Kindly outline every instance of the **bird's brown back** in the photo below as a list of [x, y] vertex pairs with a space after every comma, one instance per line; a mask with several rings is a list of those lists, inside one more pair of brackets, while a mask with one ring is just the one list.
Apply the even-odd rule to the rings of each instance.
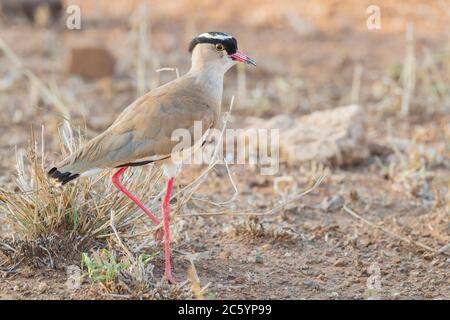
[[193, 78], [185, 76], [153, 90], [137, 100], [125, 109], [111, 126], [102, 133], [91, 140], [74, 154], [60, 162], [56, 167], [61, 172], [71, 172], [71, 174], [78, 174], [94, 168], [111, 168], [130, 163], [143, 158], [152, 157], [167, 157], [178, 142], [171, 139], [172, 133], [177, 129], [185, 129], [190, 131], [192, 139], [194, 136], [194, 122], [201, 121], [203, 133], [216, 124], [220, 111], [220, 105], [214, 97], [210, 97], [202, 88], [196, 85]]

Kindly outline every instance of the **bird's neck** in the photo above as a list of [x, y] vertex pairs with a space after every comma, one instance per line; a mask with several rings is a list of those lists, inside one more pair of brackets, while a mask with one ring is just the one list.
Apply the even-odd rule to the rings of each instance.
[[192, 77], [196, 86], [197, 86], [207, 95], [214, 101], [216, 102], [218, 107], [220, 107], [223, 91], [223, 86], [224, 72], [220, 66], [215, 65], [211, 64], [211, 65], [206, 64], [200, 65], [193, 64], [188, 74], [188, 75]]

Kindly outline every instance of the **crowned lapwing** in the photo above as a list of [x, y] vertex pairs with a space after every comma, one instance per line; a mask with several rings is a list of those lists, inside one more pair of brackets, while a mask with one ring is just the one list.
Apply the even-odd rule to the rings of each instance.
[[[160, 220], [126, 189], [120, 182], [120, 177], [129, 167], [155, 163], [162, 165], [164, 174], [168, 178], [166, 193], [162, 203], [165, 249], [165, 275], [170, 283], [176, 282], [171, 272], [169, 234], [169, 219], [170, 211], [169, 202], [177, 166], [171, 160], [172, 151], [177, 142], [171, 139], [172, 132], [178, 129], [193, 130], [194, 122], [200, 122], [204, 133], [218, 123], [222, 98], [224, 74], [239, 61], [256, 66], [255, 61], [238, 50], [236, 38], [221, 32], [207, 32], [196, 37], [190, 42], [189, 50], [192, 56], [192, 65], [188, 73], [181, 77], [149, 92], [135, 101], [123, 111], [108, 129], [88, 142], [84, 146], [49, 170], [48, 174], [59, 181], [63, 185], [79, 177], [88, 176], [108, 168], [119, 168], [112, 176], [113, 184], [147, 214], [154, 224], [160, 224]], [[191, 140], [192, 145], [199, 141]]]

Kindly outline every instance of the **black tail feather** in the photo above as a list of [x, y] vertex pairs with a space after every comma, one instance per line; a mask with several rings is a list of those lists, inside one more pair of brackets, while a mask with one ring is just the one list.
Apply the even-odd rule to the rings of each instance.
[[55, 167], [54, 167], [48, 171], [48, 175], [53, 178], [58, 180], [63, 185], [79, 177], [79, 174], [73, 174], [69, 172], [66, 172], [62, 173]]

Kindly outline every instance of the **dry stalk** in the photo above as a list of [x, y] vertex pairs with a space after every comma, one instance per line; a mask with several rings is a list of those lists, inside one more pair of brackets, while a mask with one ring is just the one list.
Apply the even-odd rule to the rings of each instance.
[[419, 247], [433, 253], [437, 253], [439, 251], [429, 246], [422, 243], [397, 234], [388, 229], [378, 225], [364, 218], [352, 210], [347, 207], [347, 205], [343, 206], [344, 211], [351, 215], [351, 216], [360, 220], [366, 224], [370, 226], [378, 229], [397, 239]]
[[318, 188], [325, 178], [325, 176], [320, 176], [315, 182], [313, 186], [303, 192], [299, 192], [293, 196], [288, 200], [281, 203], [269, 210], [261, 212], [254, 212], [250, 211], [244, 212], [230, 212], [227, 210], [220, 212], [200, 213], [186, 214], [182, 215], [183, 217], [192, 216], [220, 216], [224, 215], [231, 216], [269, 216], [278, 214], [279, 210], [283, 209], [290, 204], [297, 201], [301, 198]]
[[405, 57], [402, 75], [403, 85], [403, 91], [401, 105], [401, 115], [404, 116], [408, 115], [410, 110], [410, 105], [414, 92], [416, 77], [416, 66], [414, 36], [414, 31], [412, 23], [408, 23], [406, 31], [406, 55]]
[[138, 26], [138, 31], [139, 35], [138, 46], [137, 73], [137, 92], [138, 96], [144, 95], [147, 90], [147, 72], [148, 50], [148, 25], [147, 21], [148, 17], [148, 5], [142, 1], [138, 8], [138, 15], [139, 19]]
[[359, 104], [361, 84], [362, 79], [363, 69], [362, 65], [359, 62], [354, 68], [352, 85], [350, 103], [353, 104]]

